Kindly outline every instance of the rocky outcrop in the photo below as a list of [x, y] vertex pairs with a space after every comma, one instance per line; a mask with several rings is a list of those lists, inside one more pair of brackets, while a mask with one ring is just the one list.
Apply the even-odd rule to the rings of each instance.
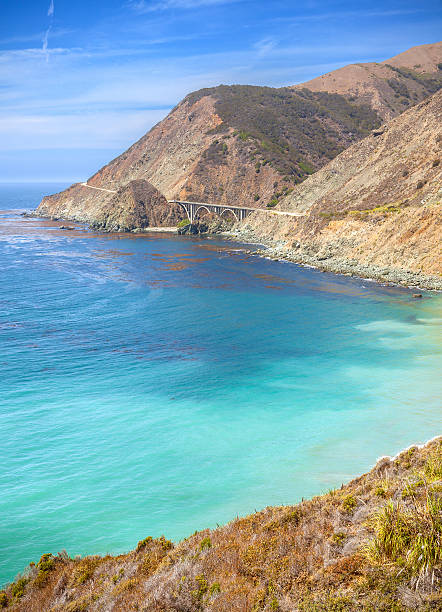
[[442, 437], [422, 447], [413, 446], [394, 457], [382, 457], [370, 472], [329, 493], [292, 506], [270, 507], [216, 529], [197, 532], [176, 545], [163, 537], [142, 539], [134, 551], [118, 556], [92, 556], [72, 559], [64, 552], [57, 555], [46, 554], [0, 594], [0, 605], [9, 612], [38, 612], [113, 611], [178, 612], [331, 611], [354, 612], [361, 610], [384, 612], [414, 610], [440, 610], [442, 605], [441, 509]]
[[386, 124], [381, 134], [370, 136], [346, 150], [299, 186], [279, 204], [282, 210], [304, 212], [304, 217], [286, 219], [281, 216], [271, 220], [255, 212], [239, 231], [252, 233], [255, 239], [270, 241], [295, 261], [317, 265], [329, 270], [357, 274], [405, 284], [418, 284], [434, 288], [442, 288], [442, 257], [440, 240], [442, 225], [442, 92], [438, 92], [430, 98]]
[[150, 227], [175, 226], [185, 218], [185, 211], [181, 206], [169, 203], [161, 193], [146, 180], [133, 180], [123, 187], [111, 198], [105, 204], [100, 215], [91, 225], [92, 228], [111, 232], [122, 231], [126, 232], [137, 231]]

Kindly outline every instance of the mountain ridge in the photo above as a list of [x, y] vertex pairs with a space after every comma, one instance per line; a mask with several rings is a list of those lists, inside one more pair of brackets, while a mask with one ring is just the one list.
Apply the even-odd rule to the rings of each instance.
[[[300, 182], [354, 142], [365, 136], [371, 128], [378, 127], [382, 119], [373, 108], [363, 100], [331, 92], [311, 91], [302, 86], [277, 89], [246, 86], [221, 86], [189, 94], [166, 117], [126, 151], [94, 174], [87, 182], [92, 186], [116, 190], [133, 180], [147, 180], [169, 199], [217, 202], [261, 208], [278, 202]], [[58, 194], [44, 198], [37, 210], [36, 215], [57, 217], [92, 223], [102, 211], [102, 207], [113, 197], [77, 184]], [[406, 80], [416, 85], [413, 99], [409, 98], [407, 102], [419, 101], [429, 91], [413, 77], [400, 75], [395, 79], [401, 83]], [[442, 82], [442, 70], [434, 75], [432, 87], [439, 87]], [[438, 43], [434, 48], [442, 62], [442, 46]]]

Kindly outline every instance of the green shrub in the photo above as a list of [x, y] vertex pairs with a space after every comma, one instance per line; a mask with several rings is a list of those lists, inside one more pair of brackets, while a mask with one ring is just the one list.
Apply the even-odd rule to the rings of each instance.
[[341, 504], [343, 509], [346, 513], [350, 513], [353, 511], [357, 504], [356, 500], [353, 495], [349, 494], [344, 497]]
[[28, 579], [24, 577], [20, 577], [12, 586], [11, 592], [13, 596], [17, 598], [21, 598], [24, 594], [25, 587], [28, 582]]
[[204, 537], [200, 544], [200, 550], [202, 551], [206, 549], [208, 549], [212, 547], [211, 539], [208, 537]]
[[179, 228], [184, 227], [190, 224], [190, 220], [187, 218], [180, 221], [177, 226]]
[[427, 492], [425, 502], [421, 506], [415, 498], [412, 510], [391, 501], [375, 514], [371, 522], [376, 536], [365, 551], [371, 561], [381, 561], [385, 559], [409, 570], [413, 575], [422, 574], [427, 574], [442, 562], [442, 499]]
[[210, 586], [209, 590], [209, 594], [212, 595], [214, 595], [219, 593], [221, 592], [221, 588], [219, 582], [215, 582]]
[[5, 592], [1, 590], [0, 595], [0, 608], [4, 608], [8, 606], [8, 598]]
[[275, 207], [278, 203], [278, 199], [275, 198], [266, 204], [267, 208], [271, 208]]

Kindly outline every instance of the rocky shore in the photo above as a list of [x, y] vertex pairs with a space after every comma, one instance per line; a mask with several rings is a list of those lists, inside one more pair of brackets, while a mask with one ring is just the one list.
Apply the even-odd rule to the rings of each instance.
[[313, 267], [323, 271], [349, 276], [354, 276], [381, 283], [404, 286], [410, 288], [417, 288], [438, 291], [442, 291], [442, 280], [441, 276], [429, 275], [404, 269], [403, 270], [389, 267], [365, 264], [353, 259], [348, 259], [331, 254], [315, 254], [310, 246], [298, 244], [292, 248], [287, 247], [287, 243], [282, 241], [273, 241], [253, 233], [247, 228], [235, 227], [231, 232], [221, 232], [226, 238], [256, 245], [260, 244], [265, 248], [255, 249], [251, 253], [278, 261], [280, 260]]

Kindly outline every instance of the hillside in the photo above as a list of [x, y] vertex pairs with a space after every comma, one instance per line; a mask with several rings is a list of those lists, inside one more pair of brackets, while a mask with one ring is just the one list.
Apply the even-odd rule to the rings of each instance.
[[[134, 180], [147, 180], [169, 199], [182, 199], [248, 206], [265, 207], [269, 202], [280, 199], [311, 174], [320, 168], [353, 143], [359, 140], [380, 124], [383, 114], [369, 96], [366, 102], [359, 96], [349, 96], [347, 91], [339, 92], [311, 91], [308, 85], [294, 88], [272, 88], [234, 85], [204, 89], [189, 95], [162, 121], [125, 152], [99, 171], [88, 180], [89, 187], [77, 184], [59, 194], [44, 198], [36, 214], [89, 222], [94, 222], [115, 191]], [[392, 114], [397, 114], [409, 104], [417, 102], [440, 86], [442, 72], [403, 77], [396, 69], [388, 68], [398, 82], [407, 79], [409, 95], [407, 105], [399, 104]], [[442, 62], [442, 47], [434, 45], [435, 53]]]
[[135, 550], [125, 555], [71, 559], [66, 553], [43, 555], [37, 564], [31, 564], [24, 574], [0, 593], [0, 604], [5, 610], [17, 612], [143, 611], [148, 612], [218, 612], [371, 611], [436, 610], [442, 607], [442, 437], [420, 448], [412, 447], [394, 458], [381, 458], [370, 472], [327, 494], [293, 506], [268, 508], [219, 528], [196, 533], [176, 545], [164, 538], [141, 540]]
[[304, 88], [317, 92], [328, 92], [342, 95], [353, 101], [365, 104], [374, 109], [383, 120], [393, 118], [411, 106], [421, 101], [438, 90], [442, 81], [442, 42], [414, 47], [394, 57], [379, 63], [368, 63], [352, 64], [326, 74], [302, 84], [294, 86], [296, 90]]
[[279, 209], [304, 212], [306, 216], [290, 219], [279, 217], [271, 219], [255, 212], [238, 232], [241, 237], [252, 235], [254, 240], [270, 240], [272, 244], [278, 243], [276, 253], [279, 258], [285, 256], [298, 262], [311, 264], [336, 272], [344, 272], [389, 281], [442, 289], [442, 255], [440, 238], [442, 234], [442, 92], [441, 91], [392, 120], [372, 135], [353, 145], [300, 185], [280, 202]]

